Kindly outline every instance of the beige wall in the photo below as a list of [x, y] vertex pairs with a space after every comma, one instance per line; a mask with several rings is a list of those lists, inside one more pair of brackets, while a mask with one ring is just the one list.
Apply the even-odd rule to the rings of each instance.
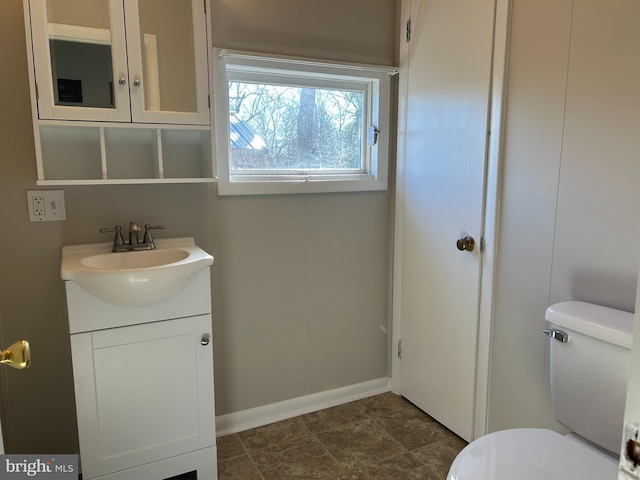
[[637, 20], [640, 16], [640, 3], [630, 0], [604, 2], [597, 0], [514, 0], [509, 68], [506, 137], [493, 338], [489, 408], [489, 430], [526, 426], [547, 426], [558, 428], [550, 409], [547, 339], [540, 331], [545, 327], [544, 312], [549, 304], [567, 300], [583, 300], [633, 312], [635, 301], [640, 229], [640, 94], [640, 61], [637, 54], [640, 42]]
[[268, 2], [256, 0], [214, 0], [212, 11], [213, 46], [222, 48], [284, 54], [386, 65], [393, 64], [395, 57], [396, 0], [272, 0]]
[[110, 29], [109, 0], [99, 0], [92, 2], [83, 2], [79, 5], [73, 0], [47, 0], [47, 16], [54, 23], [94, 27]]
[[[28, 371], [1, 369], [2, 419], [7, 452], [77, 452], [72, 376], [63, 282], [58, 278], [61, 245], [106, 241], [97, 229], [134, 220], [167, 225], [159, 237], [191, 236], [216, 258], [213, 270], [214, 339], [217, 415], [387, 375], [387, 321], [389, 196], [388, 192], [218, 199], [214, 185], [169, 185], [64, 187], [67, 213], [66, 222], [28, 223], [25, 190], [35, 188], [35, 166], [21, 0], [3, 0], [0, 10], [0, 69], [0, 91], [6, 92], [0, 113], [0, 202], [3, 206], [0, 233], [0, 344], [7, 345], [19, 337], [31, 340], [33, 365]], [[221, 1], [212, 2], [216, 46], [296, 54], [392, 65], [395, 51], [395, 0], [280, 0], [266, 3], [261, 0]]]
[[[21, 0], [4, 0], [0, 6], [0, 63], [0, 91], [6, 92], [0, 113], [0, 198], [3, 222], [0, 231], [0, 344], [7, 345], [17, 338], [29, 338], [33, 348], [33, 368], [23, 372], [2, 368], [3, 424], [8, 452], [76, 452], [75, 413], [64, 292], [58, 271], [61, 245], [104, 240], [98, 228], [132, 220], [168, 225], [162, 236], [191, 235], [216, 257], [213, 274], [217, 414], [221, 414], [386, 375], [387, 284], [389, 195], [385, 193], [218, 198], [213, 185], [64, 187], [68, 220], [62, 223], [29, 224], [24, 190], [36, 188], [21, 7]], [[544, 308], [555, 301], [579, 299], [632, 310], [637, 277], [640, 195], [637, 129], [640, 119], [637, 28], [624, 28], [640, 14], [635, 0], [600, 2], [593, 0], [514, 0], [509, 74], [506, 140], [489, 411], [489, 430], [521, 426], [555, 426], [549, 409], [547, 339], [542, 335]], [[394, 62], [395, 2], [391, 0], [232, 0], [213, 1], [214, 46], [386, 64]], [[616, 7], [636, 10], [615, 18]]]
[[[219, 200], [221, 221], [222, 323], [217, 330], [220, 340], [216, 347], [225, 361], [224, 367], [216, 369], [218, 413], [227, 413], [381, 377], [387, 375], [387, 319], [389, 199], [388, 191], [356, 194], [294, 195], [255, 197], [226, 197]], [[395, 0], [335, 0], [320, 2], [312, 0], [278, 0], [267, 3], [260, 0], [220, 0], [212, 2], [213, 46], [229, 48], [389, 65], [395, 62]]]

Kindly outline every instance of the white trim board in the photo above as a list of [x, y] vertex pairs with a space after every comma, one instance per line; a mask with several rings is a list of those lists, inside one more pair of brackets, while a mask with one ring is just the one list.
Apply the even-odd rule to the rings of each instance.
[[487, 148], [484, 208], [484, 222], [483, 233], [485, 244], [482, 268], [478, 331], [478, 350], [476, 368], [476, 389], [474, 423], [474, 438], [488, 434], [488, 410], [491, 367], [492, 335], [492, 323], [494, 308], [494, 291], [495, 273], [499, 249], [498, 238], [500, 223], [500, 202], [502, 191], [502, 177], [503, 149], [507, 94], [507, 84], [511, 15], [511, 0], [496, 0], [492, 73], [490, 99], [490, 110], [489, 127], [491, 133]]
[[316, 411], [376, 395], [390, 391], [390, 377], [381, 378], [339, 388], [303, 396], [266, 405], [223, 415], [216, 417], [216, 432], [219, 437], [266, 425]]
[[54, 23], [48, 22], [48, 34], [50, 39], [69, 41], [82, 43], [86, 43], [106, 45], [111, 45], [111, 33], [109, 29], [67, 24]]

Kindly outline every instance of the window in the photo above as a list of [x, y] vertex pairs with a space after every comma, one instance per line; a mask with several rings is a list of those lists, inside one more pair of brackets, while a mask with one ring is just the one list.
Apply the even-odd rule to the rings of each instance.
[[216, 53], [214, 84], [218, 179], [220, 195], [383, 190], [387, 188], [389, 127], [390, 78], [396, 71], [382, 67], [369, 67], [255, 55], [219, 49]]

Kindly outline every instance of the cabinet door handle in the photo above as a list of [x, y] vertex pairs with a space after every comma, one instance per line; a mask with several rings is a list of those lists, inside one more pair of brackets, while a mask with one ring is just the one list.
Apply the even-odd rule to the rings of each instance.
[[127, 82], [126, 83], [126, 78], [124, 77], [120, 77], [118, 81], [118, 84], [121, 86], [125, 86]]
[[207, 333], [206, 333], [202, 336], [201, 341], [201, 345], [206, 346], [209, 344], [210, 340], [210, 335]]

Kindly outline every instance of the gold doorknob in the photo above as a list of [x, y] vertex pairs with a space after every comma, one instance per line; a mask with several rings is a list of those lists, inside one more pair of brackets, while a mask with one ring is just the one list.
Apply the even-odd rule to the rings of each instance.
[[6, 349], [0, 352], [0, 364], [5, 364], [17, 369], [24, 369], [29, 368], [31, 362], [30, 359], [30, 348], [29, 343], [25, 340], [19, 340]]
[[475, 241], [473, 237], [469, 236], [465, 236], [464, 238], [461, 238], [457, 240], [456, 245], [459, 251], [468, 251], [470, 252], [474, 250], [475, 245]]

